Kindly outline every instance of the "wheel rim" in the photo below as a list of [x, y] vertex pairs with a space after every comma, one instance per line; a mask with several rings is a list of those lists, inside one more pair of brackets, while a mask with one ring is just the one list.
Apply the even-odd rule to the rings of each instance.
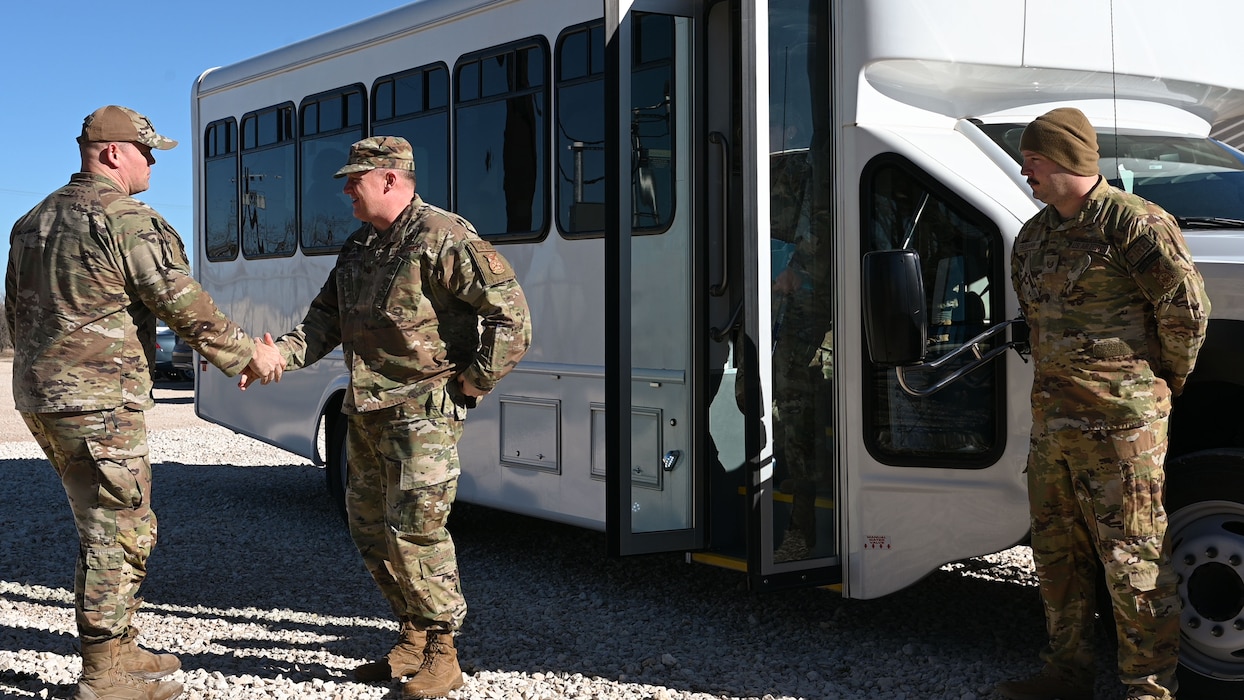
[[1244, 504], [1231, 501], [1202, 501], [1180, 509], [1171, 516], [1169, 541], [1175, 544], [1170, 558], [1178, 578], [1178, 591], [1182, 601], [1181, 626], [1182, 635], [1181, 662], [1191, 670], [1211, 677], [1237, 679], [1244, 678], [1244, 541]]

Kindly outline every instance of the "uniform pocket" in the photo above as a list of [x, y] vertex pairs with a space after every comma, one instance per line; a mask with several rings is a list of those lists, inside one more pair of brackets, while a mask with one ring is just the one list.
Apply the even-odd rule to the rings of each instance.
[[125, 576], [122, 570], [126, 565], [124, 549], [118, 546], [96, 546], [87, 548], [83, 551], [85, 562], [83, 601], [83, 610], [91, 612], [113, 614], [119, 611], [118, 599], [115, 593], [125, 582]]
[[1143, 592], [1154, 590], [1158, 584], [1158, 578], [1161, 571], [1159, 564], [1161, 538], [1145, 537], [1103, 542], [1109, 549], [1106, 570], [1107, 576], [1111, 583], [1124, 591]]
[[98, 481], [97, 490], [97, 505], [102, 508], [113, 509], [137, 508], [143, 504], [150, 490], [151, 475], [146, 444], [135, 447], [111, 444], [114, 439], [111, 435], [100, 439], [87, 441], [87, 446], [95, 466]]
[[1122, 492], [1120, 518], [1124, 538], [1144, 539], [1161, 538], [1166, 530], [1166, 515], [1163, 504], [1165, 481], [1162, 463], [1164, 459], [1165, 423], [1160, 421], [1145, 427], [1133, 430], [1116, 432], [1112, 436], [1120, 471]]

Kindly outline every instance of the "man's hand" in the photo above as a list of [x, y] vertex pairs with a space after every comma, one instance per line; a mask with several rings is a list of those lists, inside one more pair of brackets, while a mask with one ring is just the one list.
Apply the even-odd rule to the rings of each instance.
[[277, 349], [270, 333], [265, 333], [262, 339], [255, 338], [255, 353], [250, 362], [240, 375], [238, 385], [239, 389], [244, 391], [257, 380], [264, 385], [270, 382], [279, 382], [286, 364], [285, 359]]

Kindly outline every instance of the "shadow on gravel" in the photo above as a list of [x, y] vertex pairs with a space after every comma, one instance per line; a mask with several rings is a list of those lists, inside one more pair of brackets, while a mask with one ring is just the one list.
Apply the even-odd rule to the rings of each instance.
[[[915, 586], [877, 601], [851, 601], [819, 589], [758, 594], [747, 591], [741, 573], [684, 563], [681, 554], [607, 559], [604, 534], [459, 503], [451, 521], [470, 612], [458, 643], [463, 670], [577, 674], [731, 697], [826, 697], [829, 693], [875, 695], [889, 692], [887, 669], [899, 658], [903, 667], [926, 665], [938, 688], [908, 697], [960, 697], [968, 691], [983, 696], [1000, 677], [1034, 672], [1044, 631], [1036, 589], [939, 570]], [[190, 619], [228, 655], [206, 649], [179, 653], [184, 667], [272, 678], [345, 680], [350, 665], [322, 660], [320, 652], [360, 660], [383, 654], [394, 641], [396, 626], [325, 493], [322, 470], [310, 466], [240, 467], [212, 464], [206, 454], [201, 464], [161, 463], [154, 466], [154, 507], [159, 519], [159, 539], [143, 590], [147, 614]], [[43, 460], [0, 460], [14, 498], [0, 512], [0, 586], [8, 581], [57, 589], [66, 600], [41, 602], [63, 608], [72, 625], [70, 604], [76, 539], [59, 482]], [[0, 626], [1, 647], [74, 655], [77, 641], [68, 635], [34, 629]], [[313, 661], [294, 663], [274, 657], [274, 649], [304, 648]], [[304, 633], [291, 643], [285, 633]]]

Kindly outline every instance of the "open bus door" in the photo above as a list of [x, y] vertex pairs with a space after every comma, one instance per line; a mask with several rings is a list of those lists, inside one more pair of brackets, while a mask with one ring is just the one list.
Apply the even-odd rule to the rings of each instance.
[[704, 417], [695, 398], [704, 391], [697, 360], [705, 340], [693, 330], [703, 324], [702, 295], [695, 288], [704, 275], [697, 251], [702, 247], [694, 169], [701, 146], [695, 143], [693, 123], [698, 112], [696, 65], [696, 3], [605, 0], [606, 76], [606, 421], [607, 527], [611, 555], [702, 549], [705, 543], [704, 476], [698, 438]]
[[[774, 469], [774, 388], [782, 382], [771, 360], [782, 341], [778, 329], [785, 306], [774, 294], [773, 243], [770, 239], [770, 163], [769, 21], [772, 4], [785, 24], [797, 18], [782, 40], [795, 46], [796, 58], [784, 49], [783, 70], [794, 62], [802, 90], [796, 107], [779, 98], [779, 120], [800, 111], [804, 139], [813, 139], [814, 121], [827, 128], [825, 97], [813, 98], [821, 53], [809, 51], [810, 37], [825, 37], [826, 14], [811, 0], [667, 1], [606, 2], [607, 141], [606, 258], [606, 378], [607, 525], [611, 555], [688, 550], [698, 560], [746, 571], [753, 588], [838, 583], [839, 577], [833, 450], [820, 435], [832, 434], [832, 411], [808, 415], [818, 426], [795, 437], [810, 442], [809, 459], [825, 460], [825, 478], [806, 489], [824, 536], [792, 551], [781, 549], [793, 514], [793, 494], [778, 488], [792, 481], [789, 470]], [[822, 162], [799, 171], [805, 191], [828, 195], [828, 149], [821, 149]], [[821, 404], [833, 403], [831, 384], [811, 388]], [[807, 164], [815, 160], [805, 146], [796, 157]], [[829, 299], [829, 289], [819, 289], [818, 303]]]

